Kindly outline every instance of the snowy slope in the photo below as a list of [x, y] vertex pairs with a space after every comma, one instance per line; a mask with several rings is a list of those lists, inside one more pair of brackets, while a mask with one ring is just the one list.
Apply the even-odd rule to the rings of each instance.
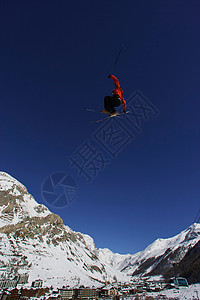
[[112, 281], [117, 278], [118, 281], [125, 282], [130, 281], [130, 276], [144, 275], [163, 275], [171, 270], [174, 264], [178, 265], [184, 258], [189, 251], [194, 248], [200, 240], [200, 224], [194, 224], [176, 236], [168, 239], [158, 239], [144, 250], [133, 255], [129, 254], [123, 255], [114, 253], [108, 249], [97, 249], [92, 238], [89, 235], [74, 231], [63, 223], [63, 221], [59, 216], [52, 213], [43, 205], [38, 204], [23, 185], [6, 173], [0, 172], [0, 275], [5, 274], [11, 277], [18, 273], [29, 273], [30, 277], [30, 282], [39, 278], [44, 280], [46, 286], [56, 286], [69, 285], [72, 287], [81, 285], [90, 286], [100, 286], [106, 281]]
[[151, 244], [144, 250], [135, 254], [119, 255], [121, 254], [114, 253], [108, 249], [99, 249], [98, 254], [100, 259], [110, 265], [114, 268], [130, 276], [135, 275], [142, 275], [144, 276], [148, 274], [153, 275], [162, 275], [172, 267], [174, 263], [179, 263], [190, 249], [196, 245], [200, 240], [200, 224], [194, 224], [179, 234], [171, 238], [165, 239], [160, 238], [155, 241]]
[[[13, 267], [20, 268], [19, 273], [29, 273], [30, 281], [38, 279], [43, 279], [46, 285], [60, 286], [64, 285], [77, 286], [81, 285], [92, 286], [99, 286], [100, 282], [104, 281], [104, 277], [112, 281], [114, 274], [120, 280], [126, 279], [120, 273], [112, 269], [110, 266], [104, 265], [90, 252], [80, 240], [74, 241], [68, 239], [68, 241], [63, 241], [57, 244], [52, 239], [52, 242], [48, 235], [43, 236], [43, 241], [40, 240], [40, 236], [33, 238], [35, 239], [20, 238], [16, 238], [16, 236], [10, 236], [6, 234], [0, 234], [1, 244], [1, 252], [0, 256], [1, 264], [1, 268], [4, 268], [9, 265]], [[64, 231], [63, 234], [67, 234]]]
[[174, 237], [166, 239], [158, 239], [150, 245], [144, 250], [140, 252], [126, 258], [119, 267], [118, 269], [130, 275], [142, 273], [145, 274], [151, 273], [161, 262], [166, 261], [170, 264], [169, 266], [173, 265], [174, 262], [179, 262], [192, 247], [197, 244], [200, 239], [200, 224], [194, 224], [179, 234]]
[[30, 281], [38, 279], [43, 279], [46, 285], [60, 286], [65, 285], [76, 286], [80, 285], [93, 286], [98, 286], [107, 280], [112, 281], [114, 276], [120, 281], [127, 281], [127, 276], [100, 259], [97, 255], [98, 250], [96, 248], [93, 239], [88, 235], [75, 232], [67, 226], [63, 224], [62, 220], [59, 216], [52, 213], [44, 206], [37, 203], [22, 184], [7, 174], [0, 172], [0, 221], [0, 269], [10, 277], [18, 273], [29, 273]]
[[[193, 299], [194, 300], [198, 300], [200, 295], [200, 284], [193, 284], [195, 285], [191, 285], [188, 287], [181, 287], [178, 289], [173, 289], [165, 290], [161, 292], [150, 292], [146, 294], [146, 298], [147, 296], [151, 297], [154, 297], [154, 299], [172, 299], [189, 300]], [[165, 297], [167, 298], [164, 298]]]
[[103, 248], [98, 249], [98, 256], [101, 260], [110, 265], [114, 268], [120, 270], [121, 265], [126, 261], [127, 261], [131, 259], [133, 255], [129, 254], [121, 255], [123, 254], [114, 253], [110, 250], [107, 248]]

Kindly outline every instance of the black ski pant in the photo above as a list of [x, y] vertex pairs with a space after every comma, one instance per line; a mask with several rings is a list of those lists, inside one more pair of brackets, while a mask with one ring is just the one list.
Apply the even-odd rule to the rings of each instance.
[[108, 112], [113, 113], [116, 111], [115, 108], [116, 107], [120, 105], [121, 103], [121, 102], [120, 98], [116, 95], [112, 96], [105, 96], [104, 101], [104, 107]]

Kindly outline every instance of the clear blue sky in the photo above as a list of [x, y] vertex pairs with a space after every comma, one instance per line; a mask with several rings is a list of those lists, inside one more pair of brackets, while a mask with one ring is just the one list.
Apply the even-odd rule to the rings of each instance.
[[[200, 102], [200, 34], [199, 1], [179, 1], [175, 0], [163, 1], [88, 1], [2, 0], [0, 4], [0, 31], [1, 35], [0, 54], [0, 144], [0, 169], [15, 177], [25, 185], [38, 202], [46, 204], [41, 194], [41, 186], [44, 180], [49, 174], [60, 171], [68, 173], [76, 180], [78, 187], [78, 197], [72, 205], [63, 209], [50, 208], [52, 212], [57, 213], [64, 219], [64, 223], [73, 229], [91, 235], [94, 239], [97, 247], [109, 247], [113, 252], [126, 253], [134, 253], [143, 249], [157, 238], [171, 237], [192, 224], [199, 207], [200, 189], [200, 124], [199, 120]], [[91, 120], [98, 119], [101, 115], [84, 111], [84, 107], [102, 109], [104, 96], [110, 94], [113, 88], [112, 80], [107, 78], [122, 43], [124, 47], [114, 73], [119, 79], [127, 98], [136, 90], [140, 90], [159, 111], [159, 116], [142, 124], [142, 133], [137, 134], [134, 142], [130, 142], [90, 184], [86, 183], [83, 177], [78, 176], [76, 169], [70, 168], [68, 159], [82, 143], [91, 138], [95, 130], [102, 125], [90, 124]]]

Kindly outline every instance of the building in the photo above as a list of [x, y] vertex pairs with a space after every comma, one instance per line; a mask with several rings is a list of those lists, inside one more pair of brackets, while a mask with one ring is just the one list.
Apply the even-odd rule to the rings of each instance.
[[108, 291], [108, 296], [110, 297], [114, 297], [118, 295], [118, 290], [117, 289], [113, 287], [112, 289], [111, 287]]
[[100, 291], [100, 298], [109, 298], [108, 293], [108, 289], [106, 288], [102, 288]]
[[182, 286], [183, 287], [188, 287], [188, 283], [186, 279], [182, 277], [176, 277], [172, 279], [174, 280], [173, 281], [176, 288], [177, 286], [177, 288]]
[[118, 295], [118, 289], [111, 285], [108, 285], [108, 286], [101, 288], [100, 292], [99, 293], [101, 298], [110, 298], [114, 297]]
[[0, 289], [7, 288], [16, 288], [17, 284], [17, 280], [15, 279], [12, 280], [6, 279], [2, 280], [0, 280]]
[[70, 299], [74, 299], [75, 297], [75, 290], [71, 289], [67, 289], [63, 288], [62, 289], [58, 289], [59, 295], [61, 295], [62, 299], [65, 300]]
[[184, 287], [188, 287], [188, 283], [186, 279], [181, 277], [174, 277], [168, 280], [167, 281], [165, 287], [165, 289], [175, 288]]
[[28, 283], [28, 281], [29, 275], [26, 273], [22, 274], [20, 274], [15, 277], [16, 281], [17, 279], [17, 284], [24, 284]]
[[39, 288], [41, 288], [43, 284], [43, 281], [39, 279], [40, 280], [36, 280], [32, 282], [32, 287]]
[[86, 288], [83, 288], [76, 290], [75, 294], [75, 298], [80, 299], [98, 299], [99, 297], [99, 291], [95, 289]]
[[47, 288], [21, 288], [20, 292], [21, 298], [22, 299], [31, 299], [31, 297], [37, 297], [39, 298], [49, 292], [49, 289]]
[[20, 295], [18, 289], [14, 289], [10, 291], [6, 291], [2, 293], [4, 294], [1, 295], [1, 300], [18, 300], [20, 299]]

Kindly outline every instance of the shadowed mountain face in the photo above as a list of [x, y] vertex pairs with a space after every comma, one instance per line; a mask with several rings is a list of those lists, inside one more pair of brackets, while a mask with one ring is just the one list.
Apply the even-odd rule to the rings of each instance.
[[[193, 278], [193, 282], [198, 282], [198, 280], [194, 281], [194, 278], [192, 269], [192, 265], [195, 264], [195, 269], [197, 269], [198, 264], [200, 257], [199, 247], [200, 237], [200, 224], [194, 224], [176, 236], [172, 238], [166, 239], [158, 239], [144, 250], [134, 255], [127, 260], [126, 259], [120, 267], [120, 269], [127, 274], [134, 276], [138, 275], [153, 276], [163, 275], [166, 278], [177, 276], [186, 276], [186, 278]], [[185, 272], [189, 269], [189, 273]], [[197, 279], [199, 277], [196, 275]]]
[[187, 278], [189, 284], [194, 283], [199, 283], [200, 281], [200, 240], [195, 246], [190, 249], [189, 250], [184, 257], [179, 263], [173, 265], [173, 267], [168, 270], [164, 275], [167, 278], [175, 276], [181, 276]]
[[43, 205], [38, 204], [23, 185], [6, 173], [0, 172], [0, 275], [11, 277], [19, 273], [29, 273], [30, 281], [40, 278], [44, 280], [45, 285], [49, 286], [51, 285], [56, 286], [69, 285], [73, 287], [81, 285], [90, 286], [101, 286], [106, 280], [111, 281], [116, 280], [124, 282], [130, 281], [131, 277], [140, 275], [145, 276], [163, 275], [167, 277], [177, 275], [184, 275], [192, 281], [198, 279], [199, 275], [198, 271], [193, 272], [193, 270], [199, 270], [199, 256], [200, 224], [194, 224], [173, 238], [165, 239], [158, 239], [144, 250], [133, 255], [129, 254], [125, 255], [116, 254], [107, 249], [97, 249], [92, 238], [90, 236], [76, 232], [67, 226], [63, 224], [63, 220], [57, 215], [50, 212], [48, 208]]

